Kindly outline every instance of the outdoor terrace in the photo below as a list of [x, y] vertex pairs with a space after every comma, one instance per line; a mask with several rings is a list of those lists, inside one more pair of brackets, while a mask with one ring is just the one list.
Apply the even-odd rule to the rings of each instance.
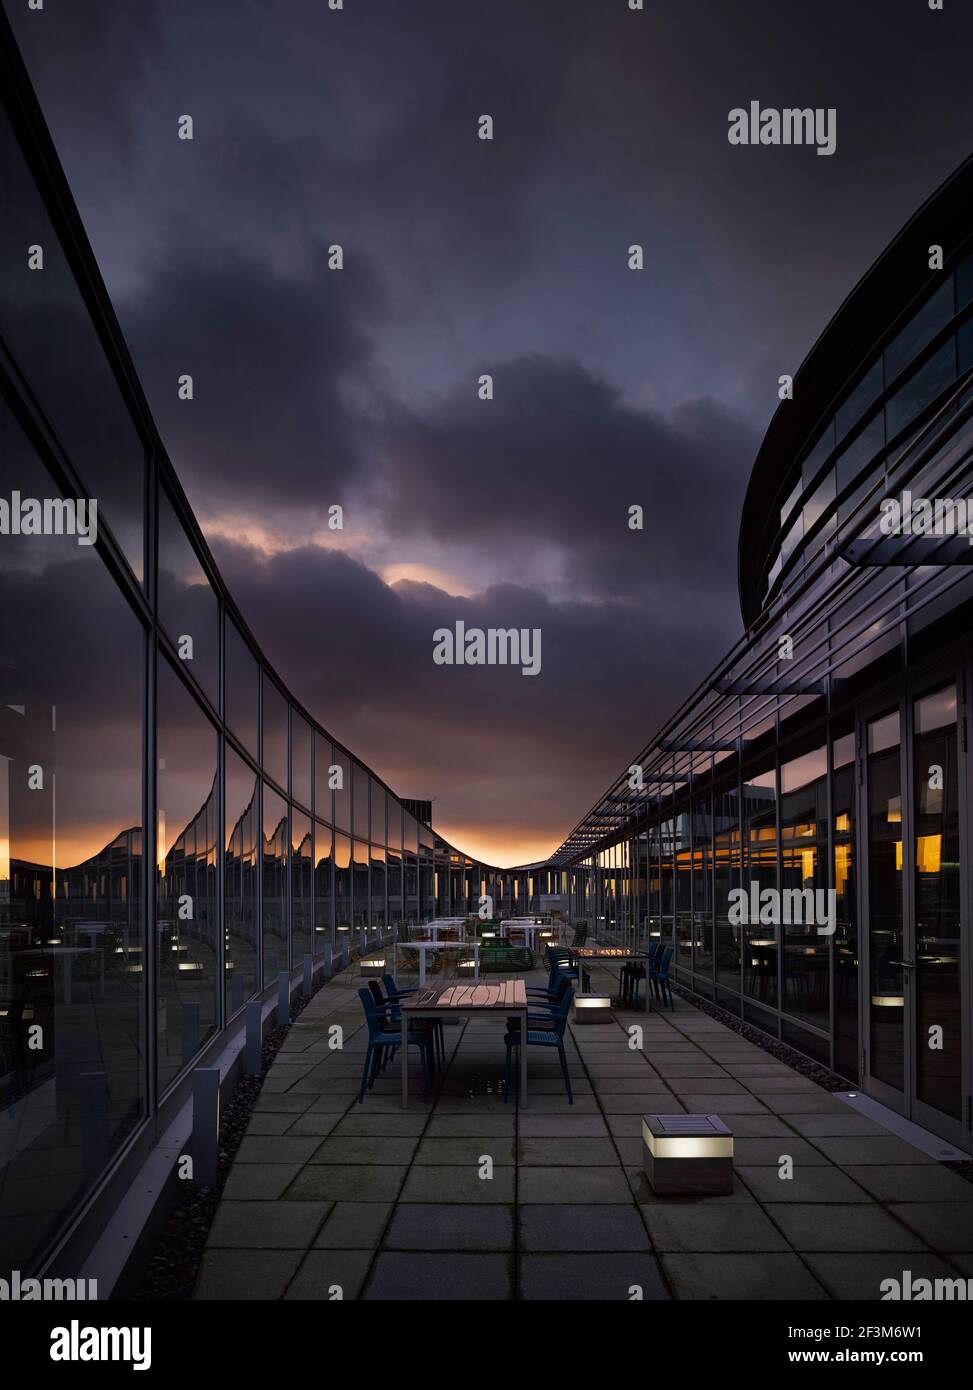
[[[418, 1064], [412, 1057], [410, 1106], [402, 1110], [398, 1056], [359, 1105], [357, 1097], [366, 1040], [357, 962], [319, 991], [292, 1027], [265, 1080], [211, 1229], [196, 1288], [196, 1299], [330, 1299], [339, 1285], [344, 1299], [631, 1299], [637, 1285], [644, 1299], [878, 1299], [883, 1278], [973, 1276], [973, 1185], [679, 997], [673, 1010], [616, 1010], [612, 1024], [568, 1028], [567, 1043], [575, 1102], [567, 1101], [556, 1055], [530, 1048], [528, 1108], [498, 1093], [504, 1065], [503, 1021], [475, 1018], [446, 1028], [447, 1065], [429, 1103], [419, 1101]], [[641, 1115], [648, 1112], [716, 1112], [735, 1135], [735, 1173], [732, 1196], [662, 1199], [652, 1193], [641, 1167]], [[591, 987], [614, 992], [617, 974], [595, 967]], [[629, 1049], [629, 1025], [644, 1028], [642, 1051]], [[331, 1050], [328, 1031], [338, 1023], [345, 1046]], [[793, 1158], [793, 1179], [778, 1176], [783, 1155]], [[485, 1155], [493, 1160], [493, 1177], [479, 1177]]]

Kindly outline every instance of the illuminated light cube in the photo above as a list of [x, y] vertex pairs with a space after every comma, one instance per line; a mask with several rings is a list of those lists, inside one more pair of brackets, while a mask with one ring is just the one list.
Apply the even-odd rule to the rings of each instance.
[[611, 1022], [613, 1017], [611, 1010], [611, 996], [606, 994], [584, 993], [577, 993], [574, 997], [574, 1023], [579, 1024], [598, 1024]]
[[643, 1167], [650, 1185], [657, 1195], [687, 1196], [698, 1195], [729, 1195], [733, 1190], [733, 1134], [718, 1115], [648, 1114], [642, 1118], [643, 1152]]
[[361, 960], [361, 968], [360, 973], [362, 978], [375, 978], [380, 979], [386, 972], [386, 962], [385, 958], [369, 958]]

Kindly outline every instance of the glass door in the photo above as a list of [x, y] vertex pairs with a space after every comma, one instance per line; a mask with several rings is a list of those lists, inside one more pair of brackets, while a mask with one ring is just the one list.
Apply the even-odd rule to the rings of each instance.
[[963, 1072], [968, 1066], [970, 996], [968, 981], [969, 959], [960, 924], [966, 915], [965, 724], [957, 697], [960, 686], [955, 671], [910, 685], [899, 702], [865, 711], [862, 732], [865, 873], [862, 886], [867, 960], [864, 1003], [865, 1083], [870, 1093], [924, 1127], [965, 1148], [970, 1134]]

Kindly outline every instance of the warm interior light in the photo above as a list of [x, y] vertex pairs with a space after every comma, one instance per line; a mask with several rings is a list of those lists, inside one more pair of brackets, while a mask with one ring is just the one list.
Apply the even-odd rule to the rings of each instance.
[[941, 851], [942, 837], [939, 833], [933, 835], [921, 836], [917, 838], [916, 865], [918, 872], [938, 874], [941, 870]]

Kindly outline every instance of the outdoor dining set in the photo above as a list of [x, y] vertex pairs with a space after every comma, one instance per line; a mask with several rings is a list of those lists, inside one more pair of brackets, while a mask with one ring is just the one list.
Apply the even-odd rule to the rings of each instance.
[[[445, 1024], [464, 1016], [493, 1015], [504, 1019], [505, 1070], [502, 1091], [505, 1103], [509, 1097], [515, 1057], [519, 1063], [519, 1097], [522, 1108], [527, 1106], [527, 1049], [544, 1048], [556, 1051], [569, 1103], [574, 1103], [564, 1040], [566, 1028], [574, 1007], [575, 1021], [611, 1021], [610, 1008], [593, 1014], [582, 1006], [603, 1001], [610, 1006], [610, 997], [590, 994], [589, 964], [619, 964], [619, 1005], [637, 1009], [642, 981], [646, 981], [646, 1009], [651, 1000], [673, 1007], [669, 975], [672, 947], [653, 942], [645, 953], [587, 943], [585, 929], [576, 930], [572, 946], [546, 945], [547, 977], [546, 984], [529, 986], [520, 978], [489, 984], [479, 981], [478, 937], [466, 943], [462, 931], [451, 944], [448, 937], [437, 945], [473, 945], [474, 980], [439, 981], [430, 985], [425, 967], [426, 949], [421, 950], [418, 984], [402, 989], [395, 974], [387, 973], [358, 990], [367, 1026], [367, 1042], [358, 1100], [363, 1103], [365, 1095], [399, 1052], [402, 1107], [409, 1104], [408, 1068], [411, 1049], [418, 1055], [422, 1100], [427, 1100], [435, 1079], [446, 1067]], [[425, 939], [407, 944], [424, 948], [436, 943]]]

